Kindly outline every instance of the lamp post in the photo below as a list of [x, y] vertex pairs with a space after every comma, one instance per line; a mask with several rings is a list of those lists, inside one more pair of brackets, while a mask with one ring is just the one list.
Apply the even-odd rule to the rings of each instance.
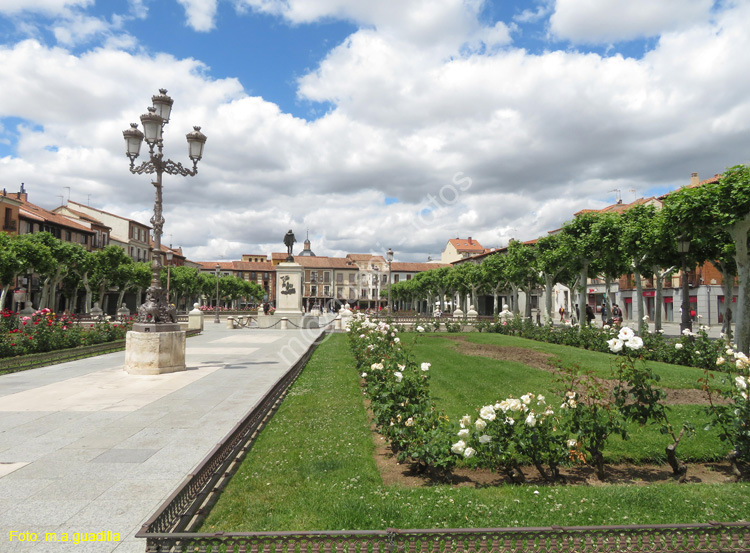
[[167, 267], [168, 269], [167, 292], [167, 302], [170, 303], [170, 285], [171, 269], [173, 257], [173, 252], [171, 249], [166, 252]]
[[690, 314], [689, 289], [687, 267], [687, 256], [690, 246], [690, 239], [684, 234], [677, 238], [678, 251], [680, 254], [682, 262], [682, 288], [681, 321], [680, 328], [681, 332], [688, 328], [692, 332], [692, 322]]
[[[149, 174], [156, 173], [156, 178], [152, 183], [156, 189], [155, 195], [154, 214], [150, 221], [153, 225], [152, 276], [151, 286], [147, 290], [147, 301], [139, 308], [137, 320], [139, 324], [134, 325], [134, 330], [147, 331], [171, 331], [179, 328], [160, 282], [161, 260], [161, 239], [164, 220], [162, 213], [162, 175], [166, 173], [172, 175], [193, 176], [197, 175], [197, 163], [202, 157], [206, 136], [200, 132], [200, 127], [193, 127], [194, 131], [186, 135], [189, 151], [189, 156], [193, 163], [193, 169], [184, 168], [181, 164], [163, 158], [163, 129], [169, 122], [173, 99], [167, 95], [166, 89], [160, 89], [160, 94], [152, 96], [152, 106], [148, 108], [148, 112], [140, 117], [145, 132], [138, 130], [137, 123], [131, 123], [131, 128], [122, 132], [127, 146], [126, 154], [130, 159], [130, 171], [134, 174]], [[144, 137], [149, 149], [149, 159], [136, 168], [135, 161], [139, 154]]]
[[392, 311], [391, 296], [391, 286], [392, 282], [391, 265], [393, 260], [394, 254], [393, 250], [389, 248], [386, 254], [386, 257], [388, 265], [388, 310], [390, 315]]
[[220, 270], [220, 266], [218, 262], [215, 268], [216, 286], [216, 295], [215, 314], [214, 323], [220, 323], [219, 312], [219, 286]]

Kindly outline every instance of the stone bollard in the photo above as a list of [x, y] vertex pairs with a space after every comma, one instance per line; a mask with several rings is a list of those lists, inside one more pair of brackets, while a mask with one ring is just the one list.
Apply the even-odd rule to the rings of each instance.
[[334, 320], [334, 330], [341, 330], [342, 319], [340, 315], [337, 315]]
[[230, 316], [228, 318], [227, 316], [226, 327], [228, 329], [233, 329], [234, 327], [234, 317]]
[[283, 330], [288, 330], [288, 318], [286, 317], [282, 317], [280, 321], [280, 329]]
[[131, 314], [130, 310], [127, 308], [125, 303], [122, 303], [121, 308], [117, 310], [117, 316], [118, 320], [123, 321], [124, 321], [130, 318], [130, 314]]
[[100, 307], [98, 302], [95, 302], [90, 314], [93, 318], [97, 319], [103, 317], [103, 311]]
[[478, 317], [478, 313], [475, 309], [473, 305], [470, 305], [467, 314], [467, 318], [469, 322], [476, 322], [476, 321]]
[[462, 320], [464, 319], [464, 315], [463, 311], [459, 308], [456, 308], [453, 313], [452, 316], [454, 320]]
[[188, 329], [197, 329], [203, 332], [204, 318], [204, 312], [199, 309], [199, 303], [195, 302], [194, 305], [194, 309], [189, 312], [188, 317]]

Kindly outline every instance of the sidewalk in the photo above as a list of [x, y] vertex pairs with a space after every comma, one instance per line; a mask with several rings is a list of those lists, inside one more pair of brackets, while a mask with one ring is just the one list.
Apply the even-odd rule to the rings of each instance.
[[[155, 376], [132, 376], [123, 371], [124, 352], [0, 376], [0, 551], [44, 553], [87, 552], [143, 553], [146, 541], [132, 536], [213, 447], [294, 363], [322, 331], [318, 330], [278, 330], [226, 329], [225, 325], [207, 321], [202, 335], [187, 340], [187, 371]], [[113, 539], [116, 532], [122, 541], [73, 543], [76, 533], [99, 533], [99, 539]], [[14, 532], [37, 533], [37, 542], [20, 542]], [[46, 541], [48, 531], [56, 534], [58, 542]], [[67, 533], [69, 541], [62, 544], [63, 533]]]

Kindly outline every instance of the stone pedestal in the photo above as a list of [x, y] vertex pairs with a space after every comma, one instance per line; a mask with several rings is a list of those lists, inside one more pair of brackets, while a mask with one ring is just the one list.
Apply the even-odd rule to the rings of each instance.
[[476, 321], [478, 317], [478, 313], [475, 309], [473, 305], [470, 305], [469, 309], [467, 313], [467, 317], [468, 321], [476, 322], [474, 321]]
[[204, 312], [199, 309], [199, 305], [196, 301], [194, 304], [194, 309], [189, 312], [188, 317], [188, 329], [197, 329], [203, 332], [204, 320]]
[[453, 313], [452, 316], [454, 320], [463, 320], [464, 316], [463, 312], [460, 308], [456, 308]]
[[[129, 331], [126, 336], [125, 370], [130, 374], [143, 375], [154, 375], [182, 371], [186, 369], [185, 356], [186, 333], [180, 330], [172, 331], [144, 331]], [[143, 324], [142, 327], [156, 326]]]
[[303, 315], [302, 304], [303, 283], [302, 274], [303, 269], [301, 265], [291, 262], [283, 262], [276, 266], [276, 278], [277, 302], [276, 310], [274, 314], [280, 317], [287, 317], [291, 319], [299, 318]]

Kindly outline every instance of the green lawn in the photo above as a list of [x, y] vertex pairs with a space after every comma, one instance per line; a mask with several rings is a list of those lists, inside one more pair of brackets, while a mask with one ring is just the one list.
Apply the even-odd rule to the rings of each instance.
[[[413, 488], [383, 485], [373, 458], [374, 448], [357, 375], [344, 335], [334, 335], [318, 349], [274, 417], [261, 434], [200, 531], [279, 531], [478, 527], [681, 523], [750, 520], [750, 485], [657, 484], [648, 486], [611, 485], [586, 487], [566, 486], [547, 487], [525, 486], [454, 487], [443, 485]], [[509, 391], [514, 385], [524, 393], [528, 385], [549, 383], [549, 375], [523, 367], [500, 367], [486, 359], [452, 357], [443, 339], [420, 339], [415, 351], [418, 359], [431, 362], [435, 396], [461, 414], [483, 404], [476, 395], [479, 388], [496, 400], [495, 390]], [[461, 388], [449, 399], [446, 390]]]

